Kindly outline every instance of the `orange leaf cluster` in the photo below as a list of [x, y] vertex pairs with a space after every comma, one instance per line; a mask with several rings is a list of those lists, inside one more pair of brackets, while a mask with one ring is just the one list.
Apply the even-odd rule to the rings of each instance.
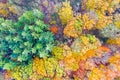
[[52, 26], [51, 25], [50, 30], [53, 34], [57, 34], [59, 29], [57, 26]]

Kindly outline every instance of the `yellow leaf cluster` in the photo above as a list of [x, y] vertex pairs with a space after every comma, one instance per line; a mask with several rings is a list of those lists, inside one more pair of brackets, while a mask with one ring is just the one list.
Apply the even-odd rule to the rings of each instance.
[[0, 11], [0, 15], [4, 15], [2, 16], [7, 17], [8, 16], [8, 12], [6, 10], [2, 9]]
[[33, 64], [33, 72], [31, 76], [30, 75], [30, 79], [35, 80], [42, 79], [44, 77], [48, 77], [53, 78], [55, 74], [56, 78], [57, 77], [59, 76], [60, 78], [63, 72], [59, 65], [58, 64], [58, 60], [55, 58], [54, 57], [50, 58], [41, 59], [37, 57], [35, 59], [34, 57]]
[[[83, 36], [80, 36], [80, 38], [77, 38], [73, 43], [71, 46], [73, 52], [77, 52], [81, 54], [81, 55], [85, 54], [88, 50], [95, 49], [100, 46], [101, 46], [101, 44], [99, 40], [95, 37], [92, 37], [90, 38], [85, 35], [81, 35]], [[95, 41], [93, 42], [91, 44], [91, 41]]]
[[103, 0], [88, 0], [88, 2], [86, 4], [88, 9], [93, 10], [97, 13], [98, 17], [97, 24], [96, 22], [96, 27], [97, 29], [101, 29], [108, 25], [112, 22], [112, 16], [109, 16], [107, 18], [106, 13], [106, 11], [108, 11], [110, 15], [112, 14], [114, 10], [113, 11], [113, 6], [111, 6], [111, 4], [113, 0], [105, 0], [107, 1]]
[[109, 58], [109, 62], [114, 64], [118, 64], [120, 60], [120, 55], [118, 54]]
[[6, 10], [7, 4], [2, 3], [1, 1], [0, 4], [0, 15], [1, 15], [5, 17], [9, 16], [8, 15], [8, 11]]
[[108, 44], [112, 44], [113, 45], [114, 44], [120, 46], [120, 37], [118, 37], [114, 39], [108, 39], [107, 42]]
[[76, 56], [76, 54], [71, 54], [73, 55], [67, 55], [64, 59], [65, 70], [69, 70], [76, 71], [79, 67], [78, 63], [79, 59], [79, 55]]
[[39, 80], [44, 77], [40, 75], [39, 75], [35, 72], [34, 72], [30, 75], [29, 79], [30, 77], [30, 80]]
[[120, 21], [115, 21], [114, 23], [116, 27], [118, 27], [120, 30]]
[[88, 14], [84, 14], [82, 17], [83, 25], [83, 29], [87, 29], [90, 30], [94, 27], [95, 23], [95, 21], [94, 20], [89, 18]]
[[53, 48], [52, 52], [53, 56], [55, 56], [56, 59], [63, 59], [64, 58], [63, 53], [63, 48], [57, 46]]
[[91, 44], [89, 42], [89, 38], [88, 38], [85, 36], [80, 36], [80, 38], [83, 44], [86, 45]]
[[112, 8], [111, 4], [112, 0], [105, 0], [107, 1], [103, 0], [88, 0], [86, 4], [88, 9], [94, 10], [97, 11], [95, 10], [101, 11], [99, 12], [103, 15], [105, 15], [105, 11], [108, 10], [109, 10], [111, 14], [111, 11], [114, 11], [110, 8]]
[[105, 78], [105, 76], [102, 70], [101, 70], [97, 68], [93, 68], [91, 72], [89, 74], [88, 80], [100, 80]]
[[67, 24], [67, 25], [64, 29], [63, 33], [66, 35], [64, 36], [76, 38], [80, 36], [82, 32], [82, 28], [83, 29], [91, 30], [95, 25], [95, 21], [92, 19], [90, 19], [88, 14], [81, 15], [80, 13], [80, 15], [73, 18], [72, 17], [72, 21], [71, 19]]
[[[112, 16], [108, 17], [101, 15], [101, 16], [98, 20], [96, 24], [96, 28], [99, 29], [103, 29], [104, 28], [111, 23], [112, 23], [112, 17], [110, 17]], [[99, 13], [98, 14], [99, 16]]]
[[17, 6], [12, 5], [14, 6], [10, 6], [8, 7], [9, 11], [10, 12], [14, 14], [17, 14], [18, 13], [16, 8], [15, 7]]
[[68, 22], [67, 26], [65, 27], [63, 32], [65, 36], [70, 37], [77, 38], [78, 36], [78, 35], [74, 26], [75, 20], [71, 20], [73, 21]]
[[72, 55], [72, 51], [70, 47], [68, 45], [64, 44], [60, 45], [63, 47], [63, 56]]
[[120, 14], [114, 14], [114, 23], [116, 26], [117, 27], [120, 29]]
[[12, 5], [11, 7], [9, 4], [5, 4], [0, 2], [0, 15], [5, 16], [3, 17], [8, 17], [9, 15], [9, 13], [17, 14], [18, 13], [16, 8], [15, 7], [17, 6]]
[[63, 1], [63, 6], [62, 7], [59, 11], [58, 13], [61, 21], [63, 25], [65, 24], [73, 18], [73, 13], [71, 5], [70, 7], [70, 2], [68, 1], [64, 2]]
[[61, 78], [59, 77], [54, 77], [53, 80], [63, 80], [61, 76]]
[[90, 50], [89, 50], [85, 53], [86, 59], [89, 58], [91, 58], [95, 56], [95, 51], [96, 50], [92, 49]]
[[82, 60], [88, 60], [86, 59], [91, 58], [95, 56], [96, 56], [95, 50], [93, 49], [86, 51], [86, 53], [83, 53], [85, 54], [81, 53], [82, 55], [79, 56], [79, 59]]
[[96, 8], [96, 0], [92, 1], [94, 0], [88, 0], [86, 4], [88, 6], [86, 7], [92, 9]]
[[36, 57], [35, 59], [34, 57], [33, 66], [33, 72], [35, 72], [40, 75], [44, 76], [48, 75], [46, 73], [46, 70], [44, 66], [44, 60], [42, 59], [40, 59]]
[[81, 34], [82, 30], [82, 25], [81, 14], [78, 16], [74, 17], [69, 21], [64, 29], [63, 33], [66, 35], [64, 36], [76, 38]]
[[55, 74], [55, 70], [58, 64], [58, 62], [56, 58], [51, 58], [53, 57], [44, 59], [44, 64], [47, 74], [48, 77], [53, 77]]

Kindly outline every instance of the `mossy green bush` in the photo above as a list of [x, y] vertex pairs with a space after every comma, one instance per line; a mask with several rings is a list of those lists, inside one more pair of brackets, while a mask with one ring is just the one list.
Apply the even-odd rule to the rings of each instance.
[[26, 62], [30, 61], [33, 57], [38, 56], [41, 58], [49, 57], [51, 55], [51, 51], [54, 46], [55, 40], [55, 38], [53, 34], [49, 31], [48, 27], [49, 26], [45, 24], [43, 20], [44, 16], [42, 12], [39, 10], [35, 10], [37, 9], [30, 11], [26, 11], [23, 15], [19, 17], [17, 22], [13, 22], [12, 20], [7, 20], [0, 18], [0, 67], [4, 69], [8, 69], [15, 68], [12, 66], [15, 66], [24, 62]]

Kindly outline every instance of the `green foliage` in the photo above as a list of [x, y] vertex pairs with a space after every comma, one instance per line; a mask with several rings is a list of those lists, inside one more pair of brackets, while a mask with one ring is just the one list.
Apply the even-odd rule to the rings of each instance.
[[110, 24], [104, 28], [100, 31], [101, 36], [107, 38], [112, 38], [110, 39], [115, 38], [120, 36], [119, 32], [120, 34], [120, 29], [116, 27], [112, 22], [111, 24]]
[[82, 20], [78, 19], [76, 19], [74, 25], [75, 25], [75, 29], [78, 31], [82, 32]]
[[4, 19], [2, 18], [0, 18], [0, 24], [4, 22]]
[[44, 78], [41, 80], [52, 80], [49, 78]]
[[88, 34], [86, 35], [89, 39], [90, 43], [94, 43], [96, 41], [96, 37], [92, 35]]
[[32, 10], [34, 11], [29, 11], [25, 12], [22, 16], [20, 16], [17, 22], [13, 22], [12, 20], [5, 20], [1, 18], [0, 19], [0, 58], [0, 66], [5, 68], [6, 69], [12, 68], [11, 67], [11, 63], [10, 65], [9, 61], [15, 64], [16, 65], [21, 63], [22, 62], [27, 62], [32, 59], [33, 56], [38, 56], [42, 58], [50, 56], [51, 51], [54, 45], [55, 40], [54, 36], [48, 29], [48, 25], [47, 25], [43, 22], [43, 18], [44, 16], [41, 11], [37, 10]]

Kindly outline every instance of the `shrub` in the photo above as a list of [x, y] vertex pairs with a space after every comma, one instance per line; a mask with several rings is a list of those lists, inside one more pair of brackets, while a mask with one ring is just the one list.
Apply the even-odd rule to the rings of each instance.
[[[0, 52], [0, 67], [2, 67], [4, 69], [9, 69], [13, 68], [13, 66], [21, 63], [22, 62], [27, 62], [32, 59], [32, 57], [38, 56], [42, 58], [50, 56], [51, 51], [54, 45], [55, 40], [54, 36], [48, 29], [48, 25], [47, 25], [43, 22], [43, 18], [44, 16], [42, 12], [38, 10], [32, 10], [34, 11], [29, 11], [25, 12], [22, 16], [19, 17], [17, 22], [13, 22], [12, 20], [8, 20], [0, 19]], [[6, 66], [7, 64], [7, 68]]]

